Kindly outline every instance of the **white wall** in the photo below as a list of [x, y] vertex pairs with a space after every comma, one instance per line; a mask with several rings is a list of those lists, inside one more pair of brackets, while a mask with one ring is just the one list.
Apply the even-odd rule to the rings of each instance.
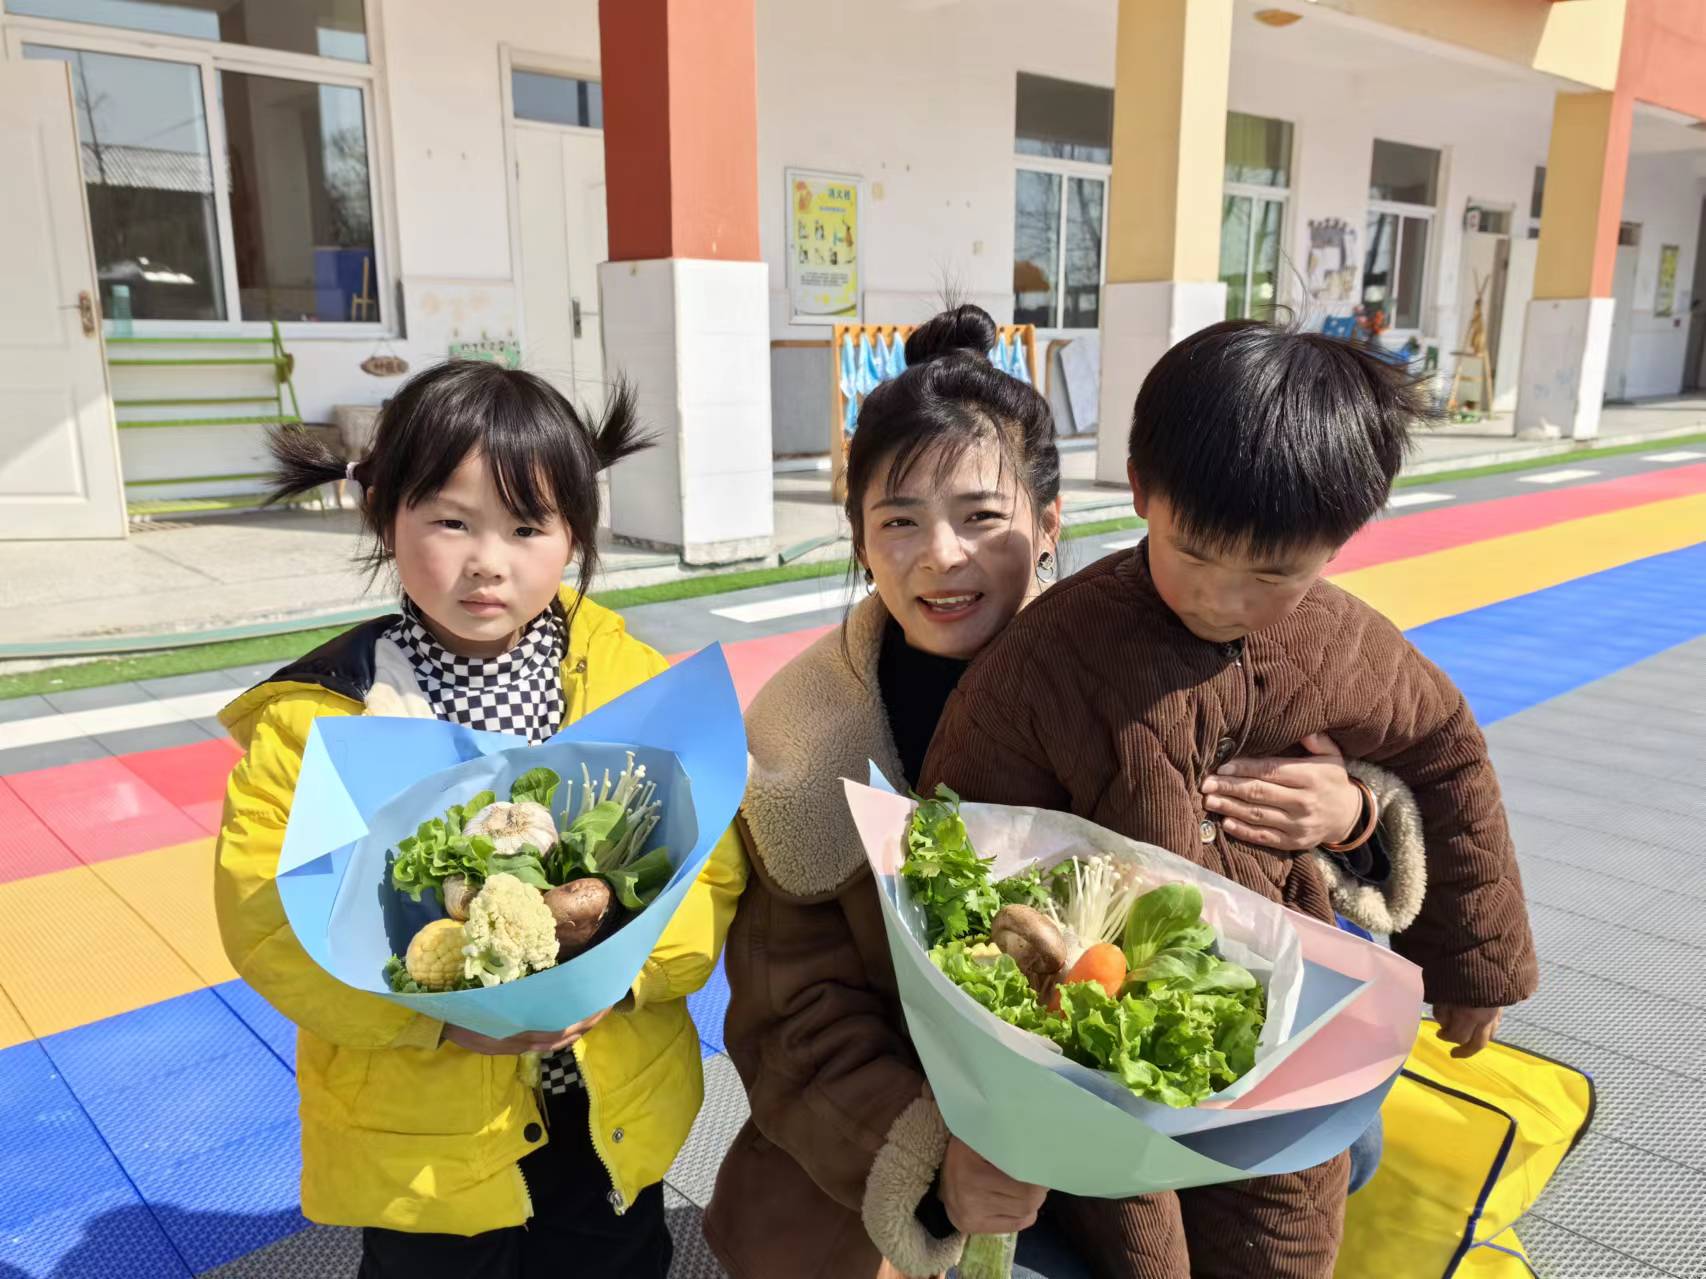
[[[380, 126], [390, 148], [375, 170], [392, 182], [388, 246], [392, 269], [402, 280], [407, 338], [392, 345], [417, 370], [444, 356], [451, 340], [514, 336], [519, 330], [519, 300], [512, 275], [499, 44], [508, 42], [516, 52], [583, 60], [595, 66], [599, 56], [597, 0], [505, 0], [501, 4], [471, 5], [454, 0], [379, 0]], [[295, 382], [307, 420], [329, 421], [335, 404], [376, 404], [400, 384], [400, 378], [374, 379], [358, 368], [378, 344], [372, 339], [309, 337], [287, 341], [297, 361]], [[396, 298], [382, 299], [395, 321]]]
[[977, 5], [928, 3], [917, 0], [757, 0], [758, 86], [761, 243], [769, 266], [773, 338], [828, 339], [825, 326], [789, 326], [785, 260], [785, 168], [795, 166], [857, 175], [865, 179], [861, 264], [867, 322], [917, 322], [938, 310], [945, 282], [1004, 322], [1012, 312], [1015, 91], [1018, 70], [1111, 87], [1116, 6], [1108, 0], [1054, 0], [1044, 22], [1031, 0], [985, 0]]
[[[1368, 194], [1375, 138], [1436, 149], [1442, 153], [1440, 192], [1429, 249], [1429, 281], [1422, 314], [1422, 335], [1440, 342], [1443, 362], [1458, 345], [1467, 319], [1457, 304], [1464, 212], [1468, 203], [1513, 206], [1513, 235], [1525, 236], [1535, 166], [1544, 165], [1550, 131], [1551, 91], [1543, 86], [1487, 78], [1488, 74], [1368, 43], [1368, 55], [1350, 67], [1323, 65], [1300, 55], [1295, 61], [1276, 53], [1274, 36], [1305, 29], [1301, 25], [1240, 42], [1235, 55], [1229, 100], [1231, 110], [1291, 120], [1294, 125], [1293, 190], [1286, 232], [1282, 295], [1293, 306], [1300, 304], [1300, 279], [1307, 268], [1310, 220], [1341, 219], [1357, 229], [1359, 256], [1366, 255]], [[1392, 60], [1378, 75], [1366, 69], [1384, 52]]]
[[[1629, 165], [1622, 218], [1641, 225], [1625, 386], [1627, 398], [1677, 394], [1681, 390], [1702, 202], [1706, 187], [1698, 151], [1632, 155]], [[1654, 315], [1660, 255], [1666, 243], [1681, 248], [1671, 317]]]

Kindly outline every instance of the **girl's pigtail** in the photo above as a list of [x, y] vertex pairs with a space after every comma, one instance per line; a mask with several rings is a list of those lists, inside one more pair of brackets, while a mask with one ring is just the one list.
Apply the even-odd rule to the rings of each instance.
[[268, 448], [275, 462], [265, 505], [271, 505], [312, 490], [325, 484], [354, 477], [351, 466], [330, 449], [321, 439], [299, 427], [286, 427], [273, 431], [268, 438]]
[[587, 428], [600, 471], [606, 470], [614, 464], [655, 444], [656, 436], [643, 430], [637, 415], [635, 388], [626, 378], [618, 377], [613, 383], [605, 411], [601, 419]]

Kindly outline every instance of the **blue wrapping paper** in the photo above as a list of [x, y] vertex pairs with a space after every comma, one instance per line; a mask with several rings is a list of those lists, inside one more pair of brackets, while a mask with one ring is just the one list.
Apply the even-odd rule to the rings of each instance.
[[[721, 647], [711, 647], [577, 721], [543, 744], [435, 720], [342, 716], [317, 720], [307, 744], [277, 872], [278, 889], [292, 929], [311, 958], [339, 981], [425, 1014], [494, 1037], [563, 1029], [621, 1000], [733, 818], [746, 784], [746, 743], [738, 699]], [[663, 813], [648, 845], [669, 848], [672, 876], [655, 899], [611, 936], [562, 964], [511, 983], [468, 991], [413, 995], [392, 993], [382, 975], [387, 957], [403, 953], [417, 928], [444, 914], [435, 894], [424, 892], [418, 904], [389, 886], [389, 852], [418, 826], [486, 789], [505, 797], [513, 780], [531, 768], [550, 767], [564, 779], [552, 805], [558, 820], [577, 794], [583, 761], [594, 777], [619, 773], [630, 749], [656, 786]]]

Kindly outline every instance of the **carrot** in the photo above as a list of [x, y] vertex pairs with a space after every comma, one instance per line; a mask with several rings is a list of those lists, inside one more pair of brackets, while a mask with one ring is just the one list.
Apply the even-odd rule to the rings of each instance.
[[1051, 1011], [1059, 1012], [1059, 991], [1061, 987], [1075, 983], [1090, 981], [1098, 983], [1110, 998], [1118, 999], [1125, 981], [1127, 972], [1126, 960], [1120, 946], [1104, 942], [1089, 946], [1068, 969], [1060, 975], [1049, 1004]]

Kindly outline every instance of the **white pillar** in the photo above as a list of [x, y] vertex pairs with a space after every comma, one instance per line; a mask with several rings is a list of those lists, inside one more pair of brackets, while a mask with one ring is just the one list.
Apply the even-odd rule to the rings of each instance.
[[1597, 438], [1606, 381], [1615, 299], [1603, 297], [1534, 300], [1529, 305], [1522, 346], [1521, 379], [1515, 422], [1517, 434], [1583, 440]]
[[1096, 475], [1098, 482], [1125, 485], [1128, 437], [1134, 404], [1143, 380], [1164, 352], [1189, 335], [1225, 318], [1226, 286], [1222, 283], [1164, 281], [1108, 284], [1103, 288], [1101, 330], [1101, 370]]
[[623, 540], [677, 551], [692, 566], [731, 563], [770, 555], [774, 528], [771, 440], [768, 269], [764, 262], [671, 258], [662, 260], [605, 263], [600, 266], [606, 367], [635, 383], [641, 420], [657, 437], [656, 446], [623, 463], [611, 473], [611, 531]]

